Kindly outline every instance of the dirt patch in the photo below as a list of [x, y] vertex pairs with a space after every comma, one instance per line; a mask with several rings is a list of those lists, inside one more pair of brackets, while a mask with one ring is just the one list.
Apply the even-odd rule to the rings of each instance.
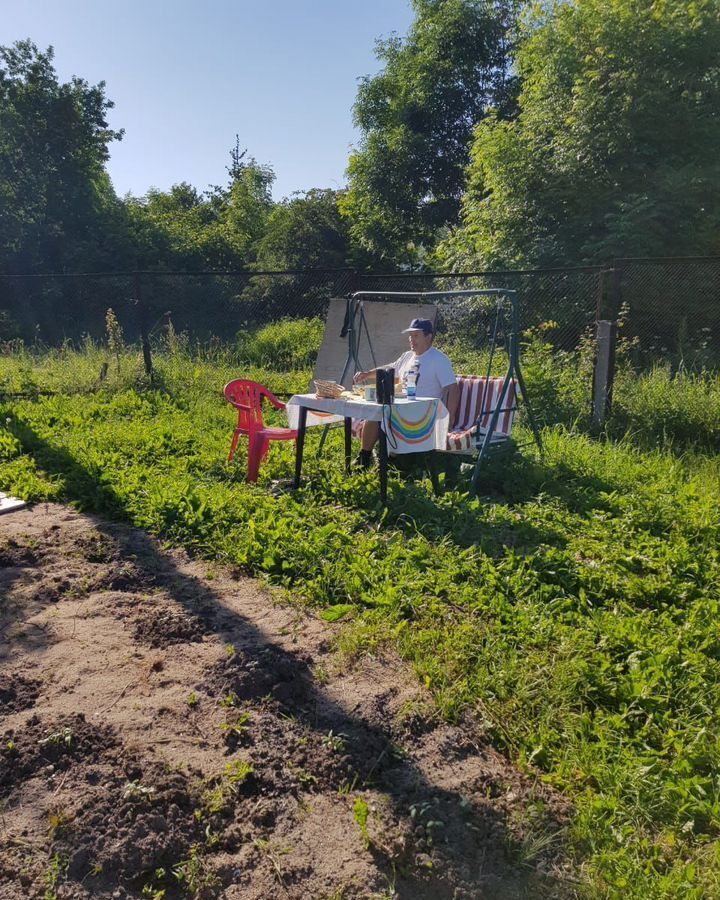
[[503, 899], [573, 896], [570, 866], [563, 853], [563, 833], [571, 812], [568, 804], [539, 781], [522, 775], [497, 754], [470, 721], [453, 727], [438, 720], [430, 701], [397, 658], [366, 659], [349, 669], [338, 668], [332, 649], [337, 628], [283, 605], [254, 582], [163, 549], [141, 532], [78, 514], [59, 506], [44, 506], [0, 518], [0, 548], [8, 548], [1, 623], [7, 638], [0, 681], [0, 790], [4, 805], [0, 851], [0, 898], [72, 898], [219, 897], [265, 900], [272, 898], [417, 898], [421, 900]]
[[0, 715], [5, 715], [32, 707], [40, 691], [41, 683], [36, 679], [26, 677], [18, 672], [8, 675], [0, 674]]
[[151, 605], [144, 605], [135, 617], [134, 626], [134, 635], [137, 642], [155, 648], [164, 648], [174, 644], [199, 642], [210, 631], [202, 620], [179, 609], [155, 603]]
[[11, 538], [0, 541], [0, 568], [28, 567], [34, 565], [37, 561], [37, 555], [34, 549], [26, 544], [20, 543], [13, 538]]
[[97, 762], [117, 743], [111, 730], [94, 727], [87, 722], [82, 713], [52, 721], [43, 721], [38, 715], [34, 715], [24, 723], [22, 729], [11, 729], [3, 733], [0, 751], [0, 792], [6, 793], [19, 784], [41, 771], [50, 774], [66, 771], [80, 760], [84, 764]]

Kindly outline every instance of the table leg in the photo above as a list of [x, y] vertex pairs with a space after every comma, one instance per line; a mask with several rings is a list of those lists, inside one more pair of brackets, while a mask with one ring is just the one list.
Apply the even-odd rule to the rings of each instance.
[[307, 416], [308, 411], [306, 407], [301, 406], [299, 412], [298, 436], [296, 442], [296, 454], [295, 471], [294, 488], [299, 489], [301, 474], [306, 428]]
[[345, 457], [345, 467], [346, 473], [350, 473], [352, 449], [352, 419], [349, 417], [345, 417], [344, 421]]
[[379, 430], [379, 438], [378, 442], [379, 448], [379, 464], [380, 494], [382, 505], [387, 505], [387, 472], [388, 464], [387, 441], [385, 433], [381, 427]]

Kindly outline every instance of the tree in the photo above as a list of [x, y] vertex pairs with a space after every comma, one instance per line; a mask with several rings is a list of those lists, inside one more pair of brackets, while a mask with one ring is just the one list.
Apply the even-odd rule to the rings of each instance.
[[460, 227], [441, 248], [440, 258], [457, 267], [475, 266], [554, 265], [603, 261], [618, 255], [667, 255], [717, 253], [720, 221], [720, 49], [720, 3], [716, 0], [612, 0], [555, 0], [528, 22], [516, 59], [522, 83], [518, 118], [508, 123], [492, 117], [477, 127]]
[[6, 271], [58, 271], [102, 266], [114, 256], [103, 235], [112, 234], [120, 209], [105, 169], [109, 143], [122, 138], [122, 132], [109, 129], [105, 114], [114, 104], [105, 97], [103, 81], [93, 87], [75, 76], [69, 83], [60, 83], [53, 67], [53, 47], [42, 53], [28, 40], [0, 49], [0, 268]]
[[413, 0], [416, 17], [405, 40], [394, 36], [377, 44], [376, 56], [386, 64], [381, 74], [362, 79], [354, 109], [354, 119], [362, 134], [359, 148], [351, 154], [348, 167], [349, 189], [340, 206], [351, 221], [352, 238], [378, 260], [416, 261], [420, 245], [432, 245], [440, 228], [457, 220], [473, 126], [493, 107], [501, 118], [513, 111], [514, 81], [509, 75], [508, 29], [513, 21], [518, 0]]
[[347, 220], [343, 219], [338, 209], [338, 195], [334, 190], [313, 189], [304, 194], [299, 194], [276, 205], [268, 217], [263, 237], [258, 242], [256, 268], [263, 270], [274, 270], [316, 268], [340, 268], [347, 265], [350, 251]]
[[133, 236], [136, 264], [142, 267], [162, 267], [180, 269], [200, 269], [211, 268], [226, 269], [241, 268], [253, 260], [257, 243], [263, 235], [266, 222], [273, 205], [270, 190], [275, 176], [270, 168], [259, 164], [252, 158], [242, 161], [244, 154], [232, 151], [232, 164], [228, 169], [230, 180], [226, 187], [216, 186], [205, 192], [200, 192], [185, 182], [175, 185], [166, 193], [151, 188], [143, 199], [129, 198], [126, 202], [129, 228]]
[[[257, 246], [256, 271], [270, 271], [320, 269], [340, 269], [347, 266], [350, 249], [347, 221], [340, 214], [338, 208], [338, 194], [332, 190], [314, 189], [304, 194], [298, 194], [276, 205], [268, 218], [264, 234]], [[242, 293], [241, 298], [247, 309], [263, 310], [266, 315], [287, 315], [319, 313], [325, 306], [328, 296], [336, 295], [342, 282], [343, 273], [328, 273], [321, 275], [310, 272], [282, 277], [261, 275], [254, 276]]]

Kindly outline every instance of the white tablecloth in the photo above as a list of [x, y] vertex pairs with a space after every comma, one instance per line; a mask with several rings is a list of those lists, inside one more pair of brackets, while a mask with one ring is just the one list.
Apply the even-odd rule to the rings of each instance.
[[307, 426], [340, 422], [345, 417], [380, 422], [387, 439], [388, 453], [397, 454], [413, 453], [446, 448], [449, 419], [447, 410], [443, 403], [436, 399], [419, 397], [413, 400], [397, 398], [389, 409], [378, 404], [361, 399], [351, 400], [342, 398], [337, 400], [317, 398], [313, 393], [292, 396], [287, 405], [288, 422], [291, 428], [298, 428], [300, 408], [304, 406], [312, 410], [307, 417]]

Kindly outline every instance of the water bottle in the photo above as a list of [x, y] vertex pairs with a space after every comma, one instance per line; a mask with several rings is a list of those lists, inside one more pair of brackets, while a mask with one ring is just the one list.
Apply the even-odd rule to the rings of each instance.
[[412, 368], [407, 372], [406, 379], [406, 393], [408, 399], [415, 399], [416, 395], [416, 373], [414, 368]]

